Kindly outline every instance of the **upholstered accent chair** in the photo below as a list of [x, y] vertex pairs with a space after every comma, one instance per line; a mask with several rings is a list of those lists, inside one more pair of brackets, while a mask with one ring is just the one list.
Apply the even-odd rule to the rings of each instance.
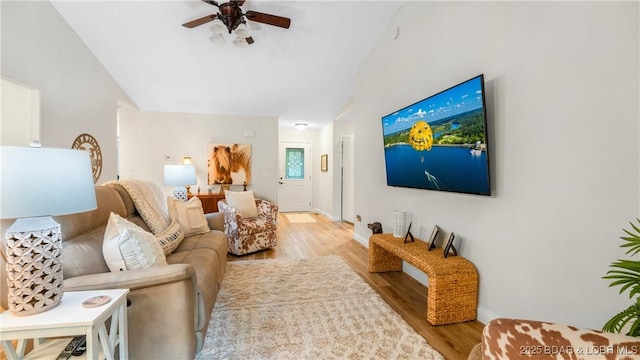
[[228, 251], [233, 254], [238, 255], [242, 255], [262, 250], [276, 246], [277, 242], [276, 233], [278, 206], [266, 200], [258, 199], [254, 199], [257, 209], [257, 216], [253, 217], [243, 216], [243, 212], [237, 208], [230, 205], [228, 201], [224, 199], [218, 201], [218, 207], [220, 212], [224, 213], [224, 230], [228, 243]]
[[483, 331], [482, 340], [470, 353], [468, 360], [502, 360], [527, 359], [546, 360], [569, 359], [605, 359], [628, 360], [640, 358], [640, 339], [623, 335], [603, 332], [554, 323], [529, 320], [498, 318], [487, 323]]

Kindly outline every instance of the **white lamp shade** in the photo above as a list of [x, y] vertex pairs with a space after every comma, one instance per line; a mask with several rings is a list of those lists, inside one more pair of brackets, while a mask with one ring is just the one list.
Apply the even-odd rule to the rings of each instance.
[[223, 22], [218, 18], [215, 18], [211, 23], [211, 29], [213, 33], [217, 34], [221, 34], [227, 31], [227, 28]]
[[88, 151], [66, 149], [1, 146], [0, 150], [1, 168], [0, 177], [0, 218], [6, 219], [32, 217], [63, 215], [89, 211], [97, 208], [91, 162]]
[[178, 186], [182, 186], [193, 185], [197, 183], [196, 176], [195, 165], [165, 165], [164, 170], [164, 185]]
[[243, 38], [247, 38], [251, 36], [251, 34], [249, 33], [247, 25], [243, 23], [241, 23], [236, 27], [235, 32], [235, 34], [239, 37]]

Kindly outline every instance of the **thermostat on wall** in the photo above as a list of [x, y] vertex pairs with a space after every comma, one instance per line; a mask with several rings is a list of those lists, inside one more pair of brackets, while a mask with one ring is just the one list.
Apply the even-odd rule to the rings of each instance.
[[255, 137], [255, 130], [244, 130], [244, 137], [250, 138], [251, 137]]

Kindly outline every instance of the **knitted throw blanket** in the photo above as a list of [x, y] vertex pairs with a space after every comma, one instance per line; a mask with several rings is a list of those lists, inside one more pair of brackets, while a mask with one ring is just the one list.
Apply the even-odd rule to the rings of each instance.
[[125, 188], [131, 197], [136, 209], [142, 218], [149, 227], [153, 234], [159, 233], [166, 229], [170, 224], [170, 218], [166, 204], [165, 198], [159, 187], [150, 181], [129, 179], [124, 180], [110, 181], [105, 183], [105, 185], [112, 184], [119, 184]]

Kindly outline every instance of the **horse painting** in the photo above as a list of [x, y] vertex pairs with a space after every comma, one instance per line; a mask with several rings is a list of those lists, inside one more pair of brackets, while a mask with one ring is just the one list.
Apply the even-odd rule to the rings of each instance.
[[251, 145], [247, 144], [210, 144], [208, 154], [208, 185], [221, 184], [229, 184], [238, 185], [249, 184], [251, 179]]

